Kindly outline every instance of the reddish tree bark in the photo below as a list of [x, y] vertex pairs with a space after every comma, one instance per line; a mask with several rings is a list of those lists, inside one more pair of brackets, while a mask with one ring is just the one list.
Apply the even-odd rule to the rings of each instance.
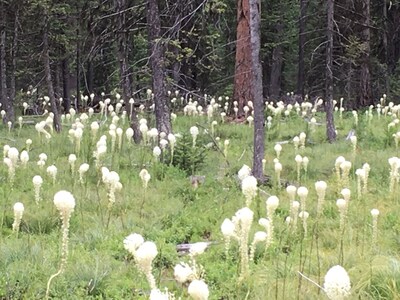
[[251, 47], [250, 40], [250, 7], [249, 0], [237, 0], [237, 32], [236, 51], [235, 64], [234, 87], [233, 101], [238, 101], [238, 116], [244, 116], [243, 108], [247, 103], [249, 101], [254, 99], [251, 91], [252, 80], [253, 80], [251, 69], [252, 71], [252, 61], [250, 47]]

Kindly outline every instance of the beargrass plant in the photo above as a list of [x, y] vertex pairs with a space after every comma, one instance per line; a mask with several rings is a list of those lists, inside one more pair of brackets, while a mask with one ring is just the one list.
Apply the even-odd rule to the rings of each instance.
[[[195, 281], [190, 290], [172, 280], [175, 266], [181, 261], [189, 263], [191, 258], [177, 255], [176, 246], [204, 242], [210, 245], [198, 260], [206, 272], [205, 278], [195, 279], [207, 283], [209, 298], [265, 299], [300, 299], [304, 294], [311, 299], [319, 299], [327, 293], [304, 279], [300, 282], [297, 270], [324, 288], [324, 271], [335, 265], [344, 265], [351, 280], [350, 299], [394, 299], [400, 294], [398, 276], [397, 236], [400, 231], [397, 220], [400, 208], [396, 194], [390, 192], [390, 165], [379, 163], [384, 159], [399, 156], [392, 135], [390, 144], [385, 145], [387, 124], [394, 122], [392, 129], [397, 132], [399, 127], [395, 123], [396, 105], [382, 109], [381, 116], [367, 120], [361, 112], [357, 132], [359, 152], [353, 165], [370, 170], [367, 187], [363, 193], [365, 183], [361, 182], [361, 197], [352, 196], [347, 212], [344, 236], [340, 231], [340, 213], [333, 199], [344, 197], [339, 193], [346, 187], [356, 195], [357, 179], [350, 170], [348, 185], [341, 183], [336, 187], [335, 160], [338, 156], [349, 156], [349, 142], [344, 140], [353, 126], [353, 114], [344, 111], [342, 122], [337, 123], [338, 139], [333, 145], [325, 143], [324, 126], [318, 126], [309, 144], [297, 154], [308, 157], [313, 164], [299, 184], [296, 180], [295, 149], [284, 148], [278, 161], [286, 167], [280, 175], [282, 182], [288, 182], [294, 190], [293, 198], [283, 189], [274, 189], [267, 185], [258, 187], [262, 192], [257, 196], [264, 201], [275, 194], [281, 201], [273, 216], [274, 240], [265, 252], [270, 224], [266, 216], [266, 207], [255, 208], [253, 214], [265, 217], [251, 226], [247, 241], [248, 276], [237, 284], [241, 271], [240, 248], [231, 225], [224, 226], [223, 235], [230, 238], [228, 254], [224, 254], [226, 244], [218, 241], [221, 224], [226, 216], [234, 214], [244, 203], [240, 184], [234, 176], [242, 165], [252, 163], [252, 129], [245, 124], [233, 124], [227, 119], [218, 125], [219, 149], [215, 145], [207, 150], [203, 147], [214, 140], [201, 129], [193, 149], [189, 128], [196, 123], [199, 129], [208, 122], [208, 116], [197, 111], [199, 106], [207, 107], [193, 95], [197, 115], [185, 116], [179, 107], [181, 100], [177, 98], [173, 133], [183, 132], [183, 138], [177, 138], [171, 167], [170, 142], [166, 134], [163, 139], [168, 141], [157, 165], [152, 152], [155, 146], [150, 136], [147, 145], [137, 146], [131, 139], [118, 150], [118, 133], [115, 158], [112, 163], [110, 124], [127, 131], [130, 122], [123, 123], [123, 112], [117, 113], [117, 103], [113, 103], [113, 112], [108, 110], [111, 103], [106, 104], [102, 117], [96, 111], [85, 121], [85, 116], [77, 112], [74, 117], [64, 118], [61, 134], [51, 134], [51, 139], [41, 142], [37, 137], [35, 128], [24, 125], [18, 138], [16, 127], [8, 136], [7, 124], [0, 126], [0, 136], [10, 138], [7, 143], [21, 152], [16, 170], [13, 189], [7, 184], [0, 186], [0, 193], [4, 209], [0, 219], [0, 231], [3, 238], [0, 244], [0, 275], [0, 299], [27, 299], [44, 298], [48, 274], [54, 273], [52, 261], [58, 247], [57, 220], [53, 208], [42, 201], [36, 207], [34, 196], [34, 185], [25, 179], [38, 175], [44, 177], [42, 198], [63, 188], [74, 188], [74, 195], [83, 195], [78, 205], [83, 218], [71, 218], [70, 227], [74, 234], [69, 238], [74, 250], [68, 254], [68, 266], [56, 282], [51, 280], [49, 297], [61, 299], [67, 295], [73, 298], [146, 299], [151, 295], [166, 296], [167, 292], [183, 299], [207, 294], [204, 284]], [[265, 175], [274, 177], [274, 144], [283, 141], [291, 142], [299, 133], [299, 128], [306, 128], [305, 120], [296, 114], [297, 109], [318, 120], [325, 119], [323, 113], [295, 103], [288, 118], [285, 112], [288, 108], [279, 103], [265, 113], [275, 115], [266, 146]], [[119, 242], [131, 232], [146, 232], [146, 239], [156, 242], [158, 252], [151, 265], [158, 289], [151, 291], [147, 280], [142, 271], [130, 267], [129, 257]], [[125, 188], [117, 195], [112, 209], [119, 212], [105, 231], [108, 191], [101, 182], [101, 166], [117, 172]], [[195, 174], [206, 175], [206, 180], [194, 191], [188, 178], [192, 173], [192, 160], [186, 159], [187, 169], [178, 167], [176, 156], [189, 157], [197, 151], [204, 151], [202, 163], [195, 168]], [[327, 185], [323, 209], [319, 211], [317, 190], [310, 189], [305, 210], [301, 210], [297, 190], [299, 186], [314, 187], [316, 181], [325, 181]], [[142, 200], [142, 182], [138, 174], [145, 167], [152, 176], [142, 220], [138, 208]], [[75, 152], [75, 144], [68, 144], [68, 129], [85, 124], [79, 153]], [[14, 219], [13, 204], [19, 200], [25, 207], [18, 238], [12, 230]], [[370, 209], [379, 207], [377, 251], [370, 251], [373, 237], [373, 218]], [[23, 169], [21, 156], [23, 149], [29, 153], [31, 159], [45, 152], [49, 158], [41, 160], [42, 169], [29, 159]], [[54, 185], [46, 177], [46, 168], [51, 165], [58, 166], [57, 179]], [[79, 184], [78, 165], [85, 162], [91, 166], [84, 176], [84, 185]], [[24, 116], [24, 121], [44, 122], [46, 131], [51, 133], [46, 121], [47, 116]], [[224, 140], [229, 140], [229, 165], [221, 162]], [[77, 156], [75, 176], [71, 175], [68, 159], [70, 152]], [[308, 213], [306, 238], [299, 214], [306, 215], [304, 211]], [[99, 125], [95, 140], [91, 137], [90, 125], [93, 121]], [[224, 110], [215, 99], [213, 119]], [[149, 131], [154, 125], [151, 117], [144, 111], [139, 118], [147, 118]], [[286, 122], [280, 122], [280, 139], [276, 131], [279, 111]], [[7, 180], [7, 166], [0, 167], [0, 179]], [[91, 155], [100, 148], [100, 160], [96, 169], [96, 158]], [[182, 141], [187, 140], [187, 152], [182, 153]], [[162, 176], [157, 175], [157, 166], [163, 166]], [[33, 140], [29, 149], [25, 141], [29, 138]], [[394, 190], [399, 187], [395, 179]], [[100, 145], [96, 145], [102, 135]], [[289, 223], [284, 222], [287, 215]]]
[[147, 192], [148, 184], [151, 178], [151, 176], [147, 170], [146, 169], [142, 169], [139, 174], [139, 176], [142, 182], [143, 192], [142, 201], [140, 207], [140, 215], [142, 218], [142, 214], [144, 207], [144, 205], [146, 201]]
[[41, 193], [40, 195], [41, 188], [43, 181], [42, 177], [39, 175], [35, 175], [32, 180], [33, 186], [34, 186], [35, 196], [35, 201], [37, 205], [38, 205], [41, 200]]
[[377, 209], [373, 209], [371, 210], [372, 222], [372, 248], [375, 252], [376, 251], [378, 234], [378, 222], [379, 210]]
[[68, 255], [69, 230], [71, 214], [74, 210], [75, 206], [75, 200], [72, 194], [66, 191], [60, 191], [55, 194], [54, 199], [54, 204], [59, 212], [62, 224], [62, 232], [61, 255], [61, 261], [60, 266], [58, 271], [50, 277], [47, 283], [46, 295], [46, 299], [48, 299], [50, 294], [50, 286], [53, 279], [63, 273], [65, 269], [67, 261]]
[[151, 289], [157, 289], [155, 278], [152, 272], [152, 263], [154, 259], [158, 253], [157, 247], [155, 243], [150, 241], [145, 241], [141, 235], [137, 234], [132, 234], [125, 238], [124, 242], [124, 246], [133, 256], [135, 260], [137, 266], [140, 271], [145, 275]]
[[13, 207], [14, 215], [14, 221], [12, 225], [12, 228], [14, 232], [18, 235], [19, 229], [20, 231], [20, 226], [24, 210], [24, 205], [20, 202], [16, 202]]
[[283, 168], [281, 163], [278, 161], [277, 160], [274, 164], [275, 176], [276, 188], [279, 189], [281, 188], [281, 173]]
[[208, 244], [204, 242], [199, 242], [191, 245], [189, 251], [189, 263], [181, 262], [174, 267], [174, 276], [176, 281], [180, 284], [184, 285], [188, 285], [188, 292], [190, 296], [194, 299], [207, 300], [209, 295], [209, 290], [207, 285], [204, 281], [205, 272], [204, 267], [196, 262], [196, 257], [204, 253], [204, 252], [208, 246]]

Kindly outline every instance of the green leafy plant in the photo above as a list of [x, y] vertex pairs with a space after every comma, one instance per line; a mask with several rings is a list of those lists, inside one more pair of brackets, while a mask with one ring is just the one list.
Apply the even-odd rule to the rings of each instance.
[[[174, 149], [174, 154], [172, 162], [172, 165], [184, 171], [188, 175], [192, 175], [196, 173], [204, 164], [206, 159], [207, 149], [204, 145], [203, 140], [199, 137], [200, 140], [195, 144], [197, 145], [193, 147], [193, 141], [191, 135], [185, 134], [180, 138], [178, 139]], [[170, 154], [166, 154], [163, 161], [168, 164], [171, 160], [170, 159]]]

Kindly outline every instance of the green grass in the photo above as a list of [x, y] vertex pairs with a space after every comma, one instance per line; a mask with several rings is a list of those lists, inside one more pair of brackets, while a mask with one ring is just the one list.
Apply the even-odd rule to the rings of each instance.
[[[123, 189], [117, 193], [116, 203], [109, 212], [107, 193], [99, 172], [95, 168], [92, 154], [95, 147], [90, 131], [90, 122], [100, 117], [95, 114], [85, 127], [81, 150], [77, 155], [76, 169], [86, 161], [90, 166], [84, 187], [79, 183], [77, 174], [71, 175], [68, 163], [68, 155], [75, 151], [68, 138], [69, 124], [64, 124], [62, 133], [54, 135], [49, 141], [39, 137], [33, 126], [25, 125], [20, 134], [17, 128], [9, 134], [6, 128], [0, 130], [0, 146], [7, 144], [23, 151], [27, 137], [33, 140], [28, 168], [17, 167], [15, 180], [12, 186], [7, 182], [7, 167], [3, 164], [0, 168], [1, 241], [0, 246], [0, 299], [44, 299], [48, 278], [58, 270], [60, 258], [61, 222], [53, 202], [54, 193], [63, 189], [70, 191], [76, 198], [77, 205], [71, 219], [68, 262], [65, 272], [52, 281], [51, 298], [56, 299], [147, 299], [150, 292], [146, 279], [136, 268], [132, 257], [123, 247], [123, 239], [134, 231], [157, 244], [159, 255], [155, 258], [153, 272], [160, 290], [167, 287], [183, 299], [188, 299], [187, 289], [174, 281], [173, 270], [174, 265], [189, 258], [177, 255], [176, 244], [204, 241], [215, 242], [197, 260], [205, 269], [205, 281], [209, 286], [211, 299], [324, 299], [323, 292], [311, 283], [299, 277], [298, 271], [322, 285], [324, 275], [331, 266], [341, 264], [348, 272], [352, 282], [352, 299], [396, 299], [400, 293], [400, 224], [400, 197], [398, 190], [393, 196], [389, 192], [389, 166], [387, 159], [400, 154], [386, 131], [391, 117], [374, 118], [369, 124], [364, 114], [359, 113], [359, 125], [355, 128], [358, 141], [356, 156], [352, 155], [352, 144], [344, 139], [353, 127], [352, 113], [344, 113], [342, 121], [336, 116], [338, 134], [337, 143], [331, 144], [325, 143], [325, 126], [317, 126], [314, 132], [310, 131], [306, 122], [296, 115], [274, 119], [272, 128], [266, 133], [265, 157], [267, 161], [266, 174], [275, 178], [273, 161], [275, 154], [273, 148], [276, 142], [289, 141], [283, 146], [280, 161], [284, 167], [280, 178], [285, 182], [308, 187], [307, 210], [310, 214], [308, 221], [308, 236], [304, 237], [300, 223], [297, 232], [289, 231], [284, 221], [289, 212], [289, 201], [284, 185], [280, 190], [273, 181], [260, 187], [266, 194], [279, 196], [280, 202], [274, 222], [275, 230], [274, 243], [266, 250], [259, 244], [254, 261], [250, 266], [251, 276], [239, 283], [240, 264], [237, 244], [232, 241], [229, 258], [225, 257], [223, 237], [219, 227], [225, 218], [231, 218], [244, 204], [244, 197], [235, 176], [243, 164], [252, 165], [253, 129], [245, 124], [221, 123], [218, 115], [215, 136], [219, 137], [222, 152], [225, 138], [230, 140], [227, 162], [215, 146], [205, 151], [204, 163], [198, 165], [194, 175], [205, 175], [205, 182], [194, 190], [188, 177], [192, 171], [188, 151], [176, 152], [186, 164], [180, 164], [181, 168], [168, 164], [156, 163], [152, 154], [152, 146], [128, 145], [125, 135], [122, 149], [106, 156], [103, 165], [119, 174]], [[337, 193], [334, 163], [340, 154], [353, 163], [350, 178], [351, 199], [344, 234], [339, 233], [339, 213], [335, 203], [341, 196]], [[308, 172], [297, 181], [295, 154], [292, 139], [302, 131], [308, 134], [306, 147], [300, 154], [309, 158]], [[355, 170], [367, 161], [371, 167], [368, 194], [357, 200]], [[173, 125], [175, 133], [188, 134], [191, 126], [198, 124], [210, 129], [206, 116], [190, 117], [179, 115]], [[316, 220], [316, 194], [313, 183], [323, 179], [329, 184], [322, 218]], [[251, 235], [260, 229], [258, 218], [266, 216], [265, 195], [261, 192], [250, 207], [256, 214]], [[13, 204], [19, 201], [24, 204], [25, 210], [19, 234], [12, 232]], [[373, 207], [379, 209], [377, 249], [371, 249], [371, 220], [370, 211]], [[42, 200], [38, 206], [35, 202], [32, 177], [39, 174], [45, 179], [41, 190]], [[145, 194], [138, 174], [144, 166], [152, 176]], [[54, 186], [45, 169], [52, 163], [58, 168], [57, 180]], [[201, 128], [197, 143], [199, 150], [212, 140]], [[43, 170], [35, 165], [41, 152], [49, 156]], [[102, 125], [96, 140], [109, 131], [107, 123]], [[324, 115], [316, 114], [317, 122], [324, 123]], [[108, 152], [112, 148], [108, 136]], [[192, 156], [199, 154], [195, 151], [191, 151]]]

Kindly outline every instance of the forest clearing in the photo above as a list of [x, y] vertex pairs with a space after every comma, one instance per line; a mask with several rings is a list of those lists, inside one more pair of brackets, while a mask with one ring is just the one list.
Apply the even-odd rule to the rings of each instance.
[[161, 300], [184, 299], [204, 300], [327, 299], [400, 299], [399, 223], [400, 139], [400, 2], [384, 0], [325, 1], [257, 0], [224, 0], [120, 0], [106, 1], [0, 0], [0, 146], [3, 150], [3, 163], [0, 167], [0, 299], [142, 299]]

